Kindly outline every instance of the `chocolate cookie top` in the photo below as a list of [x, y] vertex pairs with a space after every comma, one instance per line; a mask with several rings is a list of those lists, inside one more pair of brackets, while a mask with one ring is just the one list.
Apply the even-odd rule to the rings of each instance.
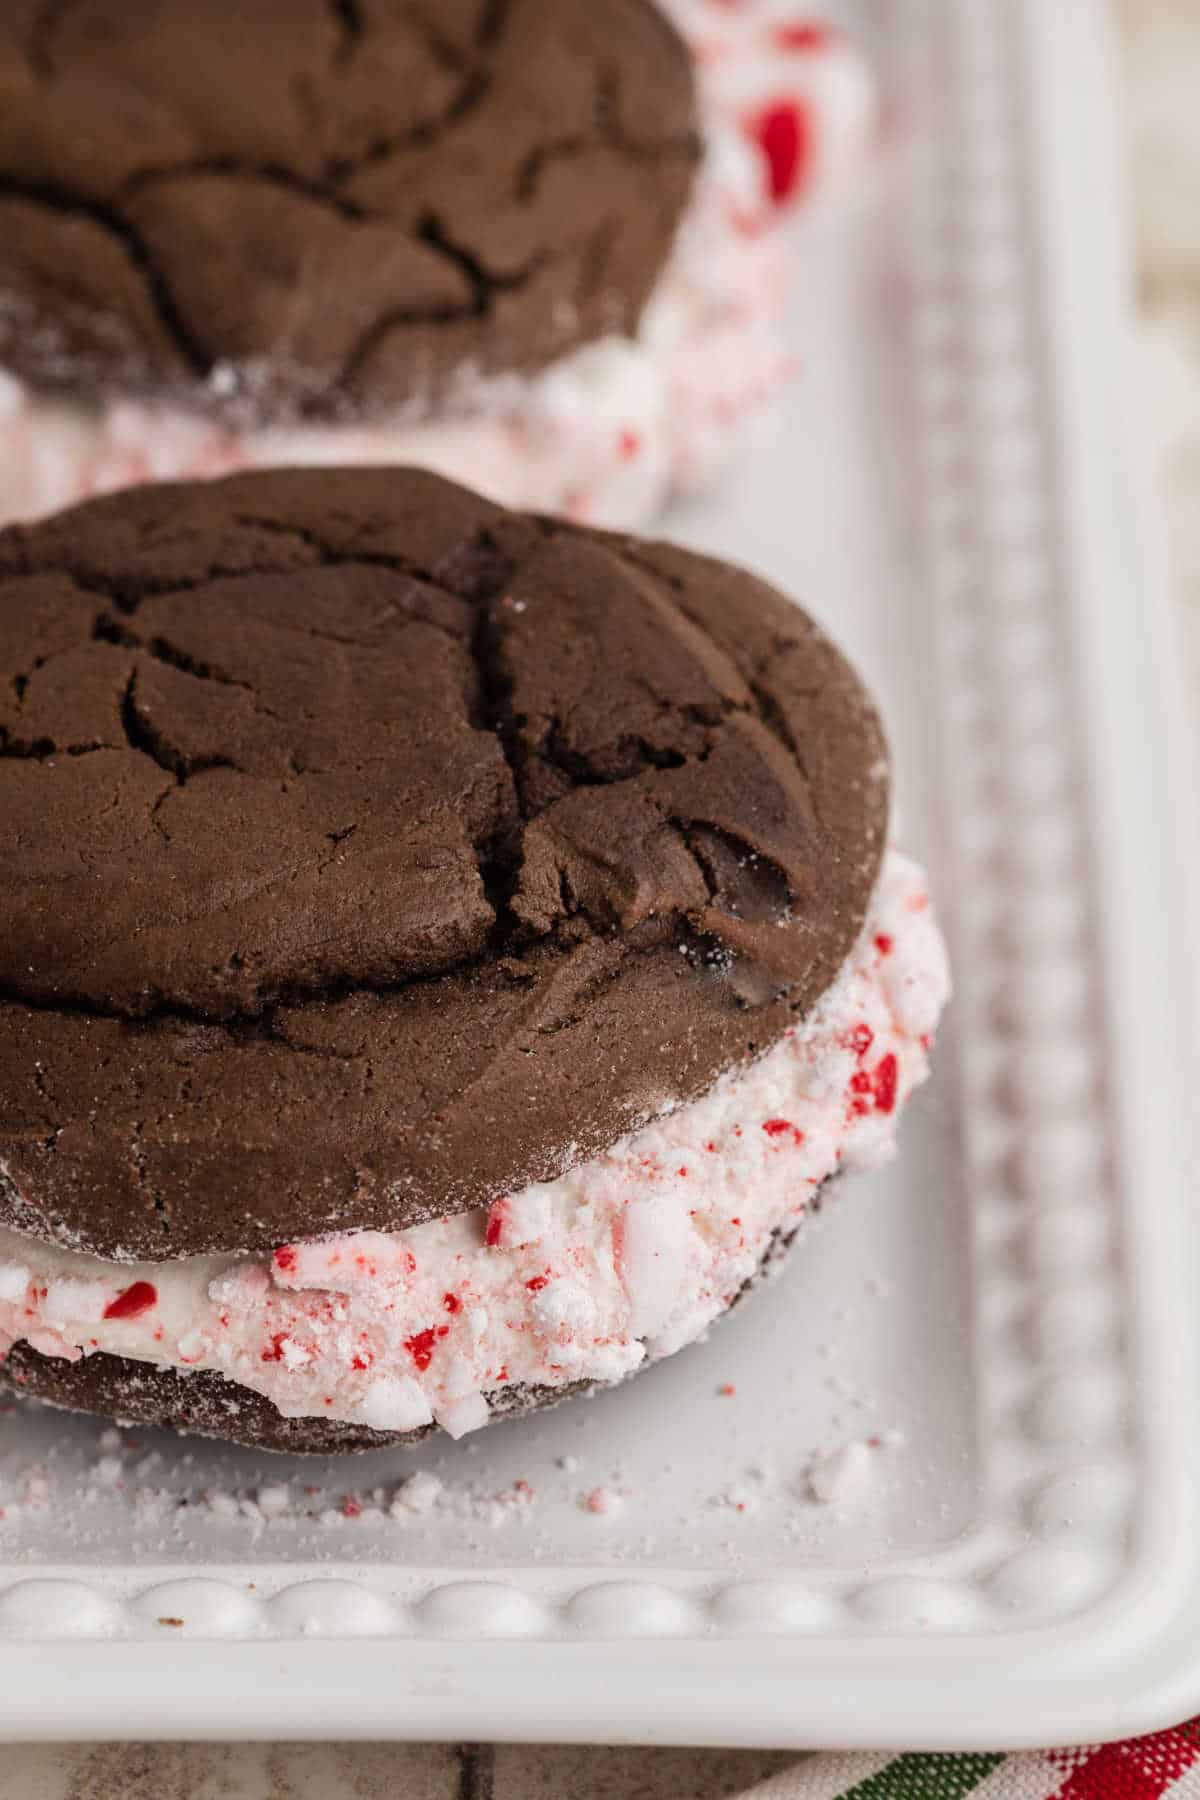
[[0, 1220], [101, 1254], [167, 1258], [210, 1249], [247, 1250], [348, 1228], [396, 1229], [551, 1177], [768, 1046], [828, 988], [858, 934], [883, 850], [887, 804], [886, 756], [877, 717], [853, 670], [806, 616], [750, 574], [686, 552], [514, 514], [418, 470], [244, 474], [218, 483], [132, 490], [0, 537]]
[[253, 418], [351, 415], [437, 399], [456, 373], [530, 371], [579, 341], [633, 328], [668, 253], [697, 161], [690, 56], [651, 0], [254, 0], [11, 0], [0, 19], [0, 362], [39, 387], [174, 395]]

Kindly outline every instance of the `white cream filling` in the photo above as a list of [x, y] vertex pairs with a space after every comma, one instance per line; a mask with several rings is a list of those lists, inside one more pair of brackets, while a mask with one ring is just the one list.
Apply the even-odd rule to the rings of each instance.
[[488, 1396], [514, 1386], [613, 1381], [699, 1337], [758, 1270], [775, 1236], [797, 1228], [821, 1184], [836, 1171], [873, 1167], [893, 1152], [901, 1107], [928, 1072], [928, 1047], [950, 987], [946, 959], [920, 868], [889, 851], [859, 942], [838, 979], [810, 1016], [759, 1059], [552, 1182], [537, 1184], [482, 1209], [394, 1233], [360, 1232], [313, 1243], [281, 1245], [272, 1256], [209, 1256], [156, 1265], [114, 1264], [0, 1229], [0, 1350], [23, 1339], [45, 1355], [75, 1359], [99, 1350], [163, 1366], [213, 1370], [269, 1398], [288, 1417], [313, 1416], [404, 1432], [433, 1421], [456, 1437], [487, 1422]]

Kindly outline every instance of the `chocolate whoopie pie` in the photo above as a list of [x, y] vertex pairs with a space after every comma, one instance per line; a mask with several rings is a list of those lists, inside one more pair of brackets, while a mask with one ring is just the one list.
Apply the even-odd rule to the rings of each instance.
[[889, 780], [878, 716], [853, 670], [804, 613], [753, 576], [698, 555], [506, 511], [429, 474], [400, 470], [275, 472], [127, 492], [0, 535], [0, 1325], [9, 1381], [58, 1402], [284, 1448], [360, 1447], [441, 1426], [458, 1436], [489, 1418], [620, 1377], [697, 1336], [798, 1226], [827, 1176], [890, 1148], [901, 1103], [920, 1078], [945, 989], [944, 961], [920, 872], [885, 847]]
[[181, 396], [189, 404], [269, 418], [375, 413], [437, 393], [461, 367], [489, 373], [537, 369], [572, 345], [634, 325], [668, 253], [699, 155], [690, 56], [651, 0], [352, 0], [76, 0], [66, 7], [16, 0], [0, 18], [0, 363], [39, 389]]
[[829, 193], [860, 166], [871, 138], [874, 83], [850, 41], [830, 28], [787, 34], [758, 7], [721, 7], [713, 0], [37, 0], [0, 6], [0, 523], [40, 516], [85, 497], [154, 479], [210, 477], [246, 467], [420, 463], [509, 503], [621, 527], [648, 521], [671, 493], [705, 484], [779, 390], [788, 365], [778, 330], [791, 257], [785, 218]]

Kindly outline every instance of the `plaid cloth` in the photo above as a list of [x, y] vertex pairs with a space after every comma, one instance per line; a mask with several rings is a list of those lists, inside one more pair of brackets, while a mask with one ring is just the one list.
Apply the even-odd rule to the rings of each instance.
[[1179, 1727], [1116, 1744], [1014, 1754], [817, 1754], [749, 1791], [746, 1800], [965, 1800], [1111, 1800], [1189, 1800], [1200, 1795], [1200, 1718]]
[[1200, 1719], [1177, 1728], [1119, 1744], [1016, 1754], [817, 1753], [798, 1758], [767, 1752], [601, 1746], [371, 1743], [276, 1744], [140, 1743], [12, 1745], [0, 1746], [0, 1800], [248, 1800], [446, 1800], [968, 1800], [1200, 1800]]

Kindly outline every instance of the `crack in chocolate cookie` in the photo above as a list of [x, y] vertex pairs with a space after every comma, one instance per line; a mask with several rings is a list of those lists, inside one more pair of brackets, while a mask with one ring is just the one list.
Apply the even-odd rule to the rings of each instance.
[[776, 1040], [830, 985], [859, 933], [882, 853], [887, 809], [886, 755], [876, 715], [852, 670], [804, 614], [748, 574], [691, 554], [516, 514], [418, 471], [264, 473], [120, 495], [0, 536], [0, 1164], [0, 1220], [106, 1256], [158, 1257], [246, 1249], [352, 1227], [398, 1229], [555, 1175]]
[[0, 361], [37, 387], [167, 394], [249, 418], [344, 416], [433, 403], [459, 376], [535, 370], [573, 345], [635, 326], [669, 251], [699, 157], [689, 54], [650, 0], [444, 0], [384, 7], [319, 0], [270, 0], [248, 9], [229, 0], [55, 0], [15, 6], [0, 24]]

